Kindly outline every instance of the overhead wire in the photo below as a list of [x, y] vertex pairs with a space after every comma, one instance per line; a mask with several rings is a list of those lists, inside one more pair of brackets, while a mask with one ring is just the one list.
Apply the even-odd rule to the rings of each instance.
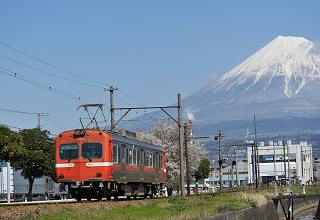
[[92, 82], [93, 83], [103, 86], [105, 86], [104, 83], [102, 83], [96, 80], [93, 80], [93, 79], [71, 71], [67, 70], [66, 69], [50, 63], [42, 59], [36, 57], [27, 53], [12, 46], [8, 44], [1, 41], [0, 40], [0, 44], [1, 44], [14, 51], [21, 54], [26, 56], [41, 63], [49, 66], [58, 70], [69, 74], [72, 75], [85, 79]]
[[29, 112], [14, 110], [0, 107], [0, 111], [8, 112], [15, 113], [23, 114], [32, 115], [37, 115], [38, 113], [33, 112]]
[[[145, 104], [141, 102], [136, 98], [132, 96], [128, 93], [122, 89], [119, 89], [119, 91], [123, 93], [125, 95], [133, 100], [140, 105], [145, 106]], [[150, 120], [157, 121], [157, 120], [151, 117], [150, 114], [147, 113], [147, 109], [146, 111], [145, 109], [144, 114], [149, 117]]]
[[53, 118], [54, 120], [64, 127], [69, 127], [69, 125], [68, 125], [53, 114], [51, 113], [49, 113], [49, 117]]
[[44, 74], [60, 79], [74, 83], [81, 84], [87, 86], [93, 87], [97, 87], [96, 85], [88, 84], [89, 83], [84, 83], [80, 81], [72, 79], [66, 77], [60, 76], [56, 74], [42, 70], [40, 69], [27, 64], [25, 64], [21, 62], [11, 58], [4, 55], [0, 54], [0, 57], [4, 58], [20, 65], [28, 68], [32, 70], [37, 71], [43, 74]]
[[46, 118], [43, 118], [44, 122], [45, 121], [57, 129], [57, 131], [59, 131], [64, 130], [62, 129], [57, 125], [51, 121]]
[[8, 70], [2, 67], [0, 67], [0, 68], [6, 70], [4, 71], [0, 70], [0, 74], [1, 73], [5, 75], [10, 76], [10, 77], [15, 78], [28, 83], [39, 87], [50, 91], [54, 93], [59, 94], [73, 100], [80, 101], [81, 98], [66, 94], [65, 92], [55, 89], [51, 86], [48, 86], [42, 83], [35, 81], [24, 76], [22, 76], [16, 72]]
[[18, 127], [5, 124], [1, 123], [0, 124], [2, 126], [4, 126], [10, 128], [21, 130], [25, 129], [23, 128]]

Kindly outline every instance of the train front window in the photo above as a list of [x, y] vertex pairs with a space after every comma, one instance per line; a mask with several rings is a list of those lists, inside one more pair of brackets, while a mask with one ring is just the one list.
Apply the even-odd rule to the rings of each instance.
[[59, 158], [62, 160], [66, 160], [77, 159], [78, 157], [79, 146], [77, 144], [73, 143], [69, 144], [61, 144], [59, 148]]
[[100, 143], [84, 143], [82, 146], [82, 157], [84, 158], [93, 159], [97, 159], [102, 157], [102, 144]]

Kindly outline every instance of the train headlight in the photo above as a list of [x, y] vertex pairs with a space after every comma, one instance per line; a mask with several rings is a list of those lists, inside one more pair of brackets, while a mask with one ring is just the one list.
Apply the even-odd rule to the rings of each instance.
[[98, 172], [97, 174], [96, 172], [96, 177], [102, 177], [102, 173]]

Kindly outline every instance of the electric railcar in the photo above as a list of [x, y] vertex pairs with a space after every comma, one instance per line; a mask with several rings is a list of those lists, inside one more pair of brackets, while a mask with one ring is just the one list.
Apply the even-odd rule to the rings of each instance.
[[161, 191], [166, 181], [166, 155], [164, 147], [146, 143], [137, 140], [131, 132], [123, 131], [116, 134], [112, 134], [106, 131], [91, 129], [81, 129], [62, 132], [56, 139], [56, 176], [57, 180], [61, 185], [71, 196], [79, 201], [83, 198], [89, 200], [106, 198], [110, 200], [112, 196], [116, 199], [120, 196], [135, 197], [152, 197]]

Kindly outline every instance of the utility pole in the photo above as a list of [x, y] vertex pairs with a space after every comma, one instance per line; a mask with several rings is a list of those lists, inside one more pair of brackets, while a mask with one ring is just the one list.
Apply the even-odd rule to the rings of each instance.
[[41, 117], [47, 116], [50, 114], [48, 113], [34, 113], [36, 114], [38, 123], [37, 124], [37, 128], [41, 129]]
[[290, 184], [291, 180], [290, 169], [290, 164], [289, 151], [289, 147], [287, 144], [287, 153], [288, 163], [287, 161], [288, 165], [288, 179], [289, 181], [288, 182], [289, 192], [291, 192], [291, 182]]
[[237, 155], [238, 151], [237, 150], [237, 146], [235, 149], [235, 165], [236, 179], [236, 185], [238, 189], [240, 185], [239, 183], [238, 174], [237, 164], [238, 166], [238, 159]]
[[115, 127], [115, 118], [114, 114], [115, 110], [114, 105], [114, 91], [118, 90], [119, 89], [112, 86], [110, 86], [108, 90], [110, 94], [110, 107], [111, 123], [111, 127], [110, 129], [111, 133], [112, 133]]
[[276, 164], [276, 159], [275, 148], [275, 144], [273, 147], [273, 158], [274, 166], [274, 170], [275, 182], [274, 180], [275, 188], [275, 196], [278, 196], [278, 192], [277, 181], [278, 177], [277, 179]]
[[286, 166], [286, 155], [284, 142], [282, 142], [283, 150], [284, 165], [284, 170], [285, 182], [285, 186], [287, 186], [287, 181]]
[[223, 162], [221, 156], [221, 144], [222, 140], [224, 137], [224, 136], [219, 130], [219, 133], [215, 136], [215, 140], [218, 140], [218, 152], [219, 168], [219, 172], [220, 192], [222, 191], [222, 164]]
[[188, 125], [189, 124], [185, 123], [184, 128], [184, 139], [185, 151], [186, 167], [186, 174], [187, 190], [187, 195], [190, 195], [190, 179], [189, 162], [188, 148], [189, 136], [189, 132]]
[[301, 178], [304, 178], [304, 171], [303, 168], [304, 170], [303, 161], [303, 154], [302, 145], [300, 146], [301, 156]]
[[178, 123], [179, 129], [179, 139], [180, 157], [180, 177], [181, 195], [183, 197], [185, 197], [185, 190], [184, 183], [185, 185], [184, 178], [184, 173], [185, 173], [184, 169], [184, 165], [183, 161], [184, 156], [183, 135], [183, 126], [182, 109], [182, 102], [181, 95], [182, 94], [178, 93], [178, 119], [179, 125]]
[[259, 188], [260, 184], [261, 180], [260, 182], [260, 173], [259, 158], [259, 154], [257, 140], [257, 136], [256, 121], [256, 117], [254, 114], [254, 130], [255, 138], [254, 143], [256, 159], [255, 163], [256, 165], [256, 188]]
[[10, 172], [11, 168], [9, 160], [7, 163], [7, 203], [10, 203], [11, 187], [11, 177]]
[[234, 161], [232, 161], [231, 168], [231, 189], [235, 188], [234, 187], [234, 165], [235, 167]]
[[255, 169], [256, 171], [255, 167], [255, 163], [254, 148], [254, 143], [252, 143], [251, 146], [251, 156], [252, 172], [252, 184], [254, 183], [256, 178], [255, 173]]

